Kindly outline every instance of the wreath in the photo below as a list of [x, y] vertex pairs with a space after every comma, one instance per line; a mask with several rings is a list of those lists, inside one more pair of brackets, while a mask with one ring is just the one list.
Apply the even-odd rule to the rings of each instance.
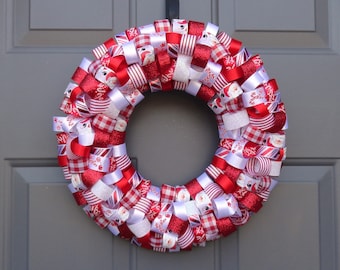
[[[156, 20], [153, 24], [131, 28], [109, 39], [93, 50], [94, 60], [84, 58], [74, 72], [64, 94], [60, 108], [67, 116], [53, 118], [53, 128], [56, 133], [58, 148], [58, 161], [77, 204], [102, 228], [106, 228], [114, 234], [145, 248], [159, 252], [189, 250], [196, 246], [205, 246], [206, 242], [228, 235], [247, 222], [252, 214], [259, 211], [277, 182], [274, 178], [279, 176], [282, 163], [286, 156], [285, 137], [287, 122], [284, 104], [281, 100], [276, 80], [268, 77], [260, 55], [251, 55], [241, 42], [220, 31], [215, 24], [175, 19], [171, 20]], [[157, 186], [140, 174], [134, 167], [128, 155], [125, 140], [126, 127], [135, 106], [143, 100], [145, 91], [165, 92], [174, 90], [186, 92], [204, 101], [216, 115], [220, 141], [210, 164], [201, 175], [182, 185], [176, 186], [165, 184]]]

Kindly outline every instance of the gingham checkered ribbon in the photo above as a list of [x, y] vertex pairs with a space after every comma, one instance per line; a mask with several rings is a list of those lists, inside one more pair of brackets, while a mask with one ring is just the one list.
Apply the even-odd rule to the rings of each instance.
[[156, 32], [171, 32], [171, 25], [169, 21], [170, 20], [164, 19], [162, 20], [157, 20], [154, 22], [155, 26]]
[[107, 227], [110, 222], [110, 221], [105, 218], [106, 217], [100, 216], [99, 217], [95, 217], [94, 220], [97, 225], [101, 228], [103, 229]]
[[92, 125], [95, 127], [105, 132], [110, 133], [114, 130], [114, 127], [116, 123], [116, 120], [109, 117], [103, 114], [98, 114], [93, 118]]
[[250, 125], [249, 125], [243, 129], [242, 136], [245, 139], [261, 145], [262, 143], [263, 145], [266, 141], [266, 133], [259, 129]]
[[176, 188], [166, 184], [162, 184], [161, 191], [161, 196], [160, 194], [161, 202], [164, 203], [171, 203], [175, 200], [176, 196]]
[[128, 193], [126, 193], [124, 197], [120, 200], [120, 205], [126, 208], [126, 209], [130, 209], [131, 208], [138, 203], [141, 197], [140, 193], [136, 190], [135, 189], [131, 189]]
[[[270, 78], [259, 55], [251, 55], [241, 42], [222, 32], [214, 24], [178, 19], [171, 20], [157, 20], [152, 24], [129, 28], [102, 43], [92, 50], [95, 60], [84, 58], [71, 76], [72, 82], [67, 85], [60, 108], [68, 117], [53, 117], [53, 130], [57, 132], [58, 146], [58, 161], [64, 172], [65, 178], [70, 180], [69, 188], [78, 203], [100, 228], [107, 228], [114, 234], [130, 240], [133, 244], [160, 252], [189, 250], [194, 246], [204, 246], [206, 242], [228, 235], [247, 222], [252, 214], [257, 212], [268, 198], [277, 181], [272, 178], [279, 175], [282, 163], [286, 156], [285, 131], [288, 127], [286, 113], [276, 81]], [[151, 180], [144, 179], [133, 166], [125, 145], [125, 135], [128, 121], [136, 105], [143, 100], [145, 92], [170, 91], [174, 89], [186, 92], [200, 99], [210, 107], [216, 116], [220, 142], [211, 163], [200, 176], [184, 184], [174, 187], [165, 183], [160, 187], [153, 185]]]
[[81, 158], [77, 159], [69, 159], [68, 162], [68, 167], [69, 173], [74, 174], [81, 173], [88, 169], [88, 159], [86, 158]]
[[214, 214], [212, 213], [211, 213], [201, 216], [201, 223], [203, 227], [205, 232], [206, 232], [207, 238], [208, 236], [210, 237], [214, 236], [218, 234], [218, 229], [216, 221], [216, 218]]

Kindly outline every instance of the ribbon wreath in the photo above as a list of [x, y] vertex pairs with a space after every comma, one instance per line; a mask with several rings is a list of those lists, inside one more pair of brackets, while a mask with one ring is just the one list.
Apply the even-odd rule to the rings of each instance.
[[[99, 226], [139, 246], [159, 252], [188, 250], [195, 246], [204, 246], [206, 242], [228, 235], [247, 222], [252, 214], [259, 211], [277, 182], [274, 178], [279, 176], [282, 163], [286, 156], [285, 133], [287, 126], [286, 112], [275, 79], [269, 78], [260, 55], [251, 55], [241, 42], [220, 31], [215, 24], [178, 19], [168, 20], [156, 20], [153, 24], [131, 28], [109, 39], [93, 50], [94, 60], [84, 58], [76, 69], [65, 91], [60, 108], [67, 116], [53, 118], [53, 128], [57, 135], [59, 164], [63, 169], [65, 178], [71, 181], [68, 186], [76, 201]], [[136, 105], [144, 99], [143, 92], [170, 91], [174, 90], [186, 92], [204, 101], [215, 112], [220, 142], [210, 164], [201, 175], [182, 185], [174, 186], [162, 184], [159, 188], [135, 170], [127, 153], [125, 141], [125, 132], [129, 118]]]

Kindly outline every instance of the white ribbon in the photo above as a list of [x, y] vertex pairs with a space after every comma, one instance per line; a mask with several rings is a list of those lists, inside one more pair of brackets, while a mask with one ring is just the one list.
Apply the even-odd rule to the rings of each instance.
[[146, 24], [148, 25], [139, 26], [138, 29], [141, 35], [142, 34], [151, 34], [156, 32], [156, 30], [154, 24]]
[[109, 92], [108, 96], [114, 104], [116, 108], [120, 111], [126, 108], [129, 104], [129, 103], [124, 96], [119, 90], [118, 88], [114, 88], [113, 90]]
[[117, 78], [115, 74], [112, 70], [105, 66], [101, 66], [101, 68], [100, 66], [96, 72], [95, 77], [98, 81], [99, 81], [108, 85], [110, 89], [112, 89], [116, 86], [117, 82]]
[[87, 72], [90, 65], [91, 65], [92, 61], [85, 57], [84, 57], [79, 65], [80, 68]]
[[151, 44], [155, 49], [157, 53], [161, 51], [163, 51], [167, 49], [167, 46], [163, 46], [167, 43], [166, 38], [165, 32], [156, 32], [158, 33], [154, 33], [150, 34], [150, 42]]
[[190, 194], [188, 190], [187, 190], [185, 186], [176, 186], [176, 201], [181, 202], [185, 202], [190, 200]]
[[122, 156], [127, 154], [126, 145], [124, 142], [123, 144], [117, 145], [112, 146], [113, 152], [113, 157], [117, 157]]
[[112, 188], [103, 182], [104, 181], [98, 180], [91, 188], [91, 192], [96, 196], [102, 200], [105, 201], [109, 199], [113, 191], [113, 188]]
[[213, 183], [212, 179], [207, 175], [208, 174], [204, 172], [204, 174], [203, 172], [200, 176], [199, 175], [196, 179], [202, 188], [204, 189], [209, 185]]
[[68, 117], [58, 117], [58, 120], [62, 122], [61, 123], [62, 130], [68, 133], [74, 132], [77, 124], [81, 121], [85, 119], [81, 118], [71, 115], [66, 116]]
[[144, 218], [144, 219], [136, 223], [132, 224], [127, 224], [128, 227], [131, 231], [137, 238], [141, 238], [143, 237], [150, 232], [151, 226], [151, 224], [147, 218]]
[[240, 213], [240, 209], [239, 209], [237, 200], [230, 194], [227, 194], [229, 195], [219, 197], [212, 200], [213, 211], [214, 211], [215, 216], [219, 219], [232, 216], [236, 214]]
[[276, 177], [280, 175], [282, 165], [282, 161], [275, 161], [271, 160], [271, 166], [269, 175], [272, 176], [276, 176]]
[[174, 215], [178, 217], [183, 220], [187, 220], [188, 218], [187, 212], [186, 209], [186, 203], [184, 202], [173, 202], [173, 211]]
[[209, 33], [214, 36], [216, 36], [218, 34], [219, 26], [216, 25], [210, 22], [207, 22], [205, 29], [205, 32]]
[[193, 80], [190, 80], [190, 81], [186, 89], [185, 88], [185, 92], [186, 92], [191, 95], [194, 96], [196, 96], [198, 92], [199, 91], [202, 84], [201, 82]]
[[126, 61], [126, 62], [128, 65], [132, 64], [140, 62], [139, 61], [139, 59], [138, 54], [136, 50], [134, 41], [133, 40], [122, 44], [122, 47]]
[[241, 173], [238, 178], [237, 181], [237, 185], [243, 188], [245, 188], [249, 191], [256, 191], [260, 183], [260, 180], [258, 179], [253, 178], [243, 173]]
[[106, 183], [108, 185], [112, 185], [120, 181], [123, 177], [123, 175], [120, 169], [116, 169], [115, 171], [105, 174], [102, 179], [104, 183]]
[[244, 109], [234, 112], [227, 112], [222, 115], [222, 119], [225, 127], [227, 130], [234, 130], [239, 129], [249, 124], [249, 117], [247, 111]]
[[71, 182], [73, 186], [76, 190], [85, 190], [87, 189], [86, 185], [83, 182], [80, 174], [71, 174]]
[[152, 185], [151, 186], [146, 196], [149, 199], [153, 201], [158, 202], [160, 201], [160, 188], [156, 186]]
[[175, 67], [173, 76], [173, 80], [186, 83], [189, 80], [190, 76], [190, 67], [189, 69], [192, 60], [192, 56], [181, 54], [179, 54], [177, 59]]
[[263, 83], [268, 81], [269, 79], [269, 78], [263, 66], [262, 67], [250, 76], [241, 86], [245, 91], [250, 91], [256, 88]]
[[243, 170], [246, 166], [248, 160], [245, 158], [231, 152], [229, 152], [225, 159], [227, 163], [236, 168]]

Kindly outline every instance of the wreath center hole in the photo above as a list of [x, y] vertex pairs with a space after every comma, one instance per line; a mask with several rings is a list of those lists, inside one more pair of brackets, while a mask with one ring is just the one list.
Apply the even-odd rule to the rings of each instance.
[[184, 92], [178, 91], [150, 93], [146, 93], [145, 98], [135, 109], [131, 116], [128, 124], [126, 142], [128, 154], [131, 158], [135, 158], [137, 162], [136, 170], [146, 179], [152, 180], [153, 184], [159, 186], [164, 183], [171, 185], [182, 185], [201, 174], [210, 163], [218, 144], [218, 131], [214, 113], [208, 107], [205, 103], [194, 97]]

